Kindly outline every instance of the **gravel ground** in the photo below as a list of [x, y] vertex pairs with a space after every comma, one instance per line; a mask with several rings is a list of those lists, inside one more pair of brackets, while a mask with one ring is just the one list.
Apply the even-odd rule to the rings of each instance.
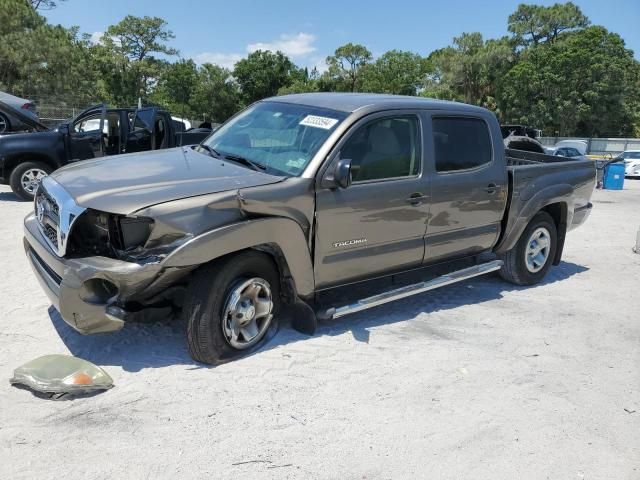
[[[593, 214], [586, 224], [569, 235], [562, 264], [552, 269], [543, 285], [518, 289], [493, 276], [475, 279], [322, 325], [314, 338], [284, 328], [260, 353], [213, 369], [194, 363], [188, 356], [181, 322], [129, 326], [117, 334], [83, 337], [66, 326], [50, 306], [28, 266], [22, 248], [22, 219], [32, 206], [16, 201], [7, 187], [0, 187], [0, 294], [0, 478], [156, 479], [161, 478], [450, 479], [640, 479], [640, 328], [638, 312], [640, 257], [631, 251], [640, 222], [640, 182], [628, 181], [625, 191], [595, 191]], [[115, 380], [116, 388], [91, 398], [55, 402], [41, 399], [7, 384], [15, 366], [47, 353], [71, 353], [103, 366]]]

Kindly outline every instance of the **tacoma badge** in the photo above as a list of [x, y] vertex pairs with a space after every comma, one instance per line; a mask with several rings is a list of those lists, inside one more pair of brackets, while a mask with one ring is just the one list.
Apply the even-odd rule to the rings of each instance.
[[336, 242], [332, 244], [334, 248], [336, 248], [348, 246], [353, 246], [367, 243], [367, 239], [366, 238], [362, 238], [360, 239], [355, 239]]

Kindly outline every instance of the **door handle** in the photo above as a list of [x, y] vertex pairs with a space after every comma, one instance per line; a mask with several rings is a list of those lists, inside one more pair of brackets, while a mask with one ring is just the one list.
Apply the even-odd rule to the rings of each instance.
[[426, 200], [430, 197], [419, 192], [415, 192], [417, 193], [412, 193], [405, 201], [410, 204], [416, 206], [421, 204]]
[[490, 194], [493, 194], [500, 190], [500, 187], [493, 183], [490, 183], [485, 189], [486, 192]]

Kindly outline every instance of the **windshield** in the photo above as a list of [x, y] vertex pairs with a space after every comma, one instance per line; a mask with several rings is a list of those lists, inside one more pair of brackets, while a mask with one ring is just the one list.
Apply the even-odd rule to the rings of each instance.
[[624, 152], [623, 154], [623, 158], [626, 159], [640, 159], [640, 152]]
[[338, 111], [301, 105], [275, 102], [261, 102], [245, 110], [229, 121], [203, 142], [224, 157], [241, 157], [265, 168], [265, 172], [277, 175], [296, 176], [301, 174], [318, 150], [347, 114]]

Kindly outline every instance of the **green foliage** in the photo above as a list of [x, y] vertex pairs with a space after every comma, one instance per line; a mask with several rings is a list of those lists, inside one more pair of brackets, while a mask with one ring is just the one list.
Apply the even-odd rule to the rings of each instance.
[[557, 132], [561, 135], [606, 136], [631, 135], [634, 129], [634, 113], [638, 108], [639, 96], [638, 83], [639, 67], [630, 50], [626, 49], [620, 36], [601, 27], [594, 26], [568, 34], [555, 43], [537, 45], [524, 52], [520, 61], [511, 68], [506, 77], [501, 97], [508, 121], [545, 127], [551, 133]]
[[513, 57], [513, 52], [508, 39], [492, 40], [484, 41], [480, 33], [465, 33], [458, 37], [454, 38], [454, 45], [434, 52], [429, 58], [433, 68], [425, 84], [425, 91], [439, 98], [462, 101], [467, 103], [496, 108], [494, 100], [501, 75], [508, 70]]
[[243, 102], [247, 105], [263, 98], [277, 95], [280, 89], [290, 85], [303, 74], [298, 69], [284, 53], [258, 50], [248, 55], [247, 59], [242, 59], [235, 65], [234, 76], [239, 84], [241, 89]]
[[361, 70], [372, 61], [372, 53], [363, 45], [349, 43], [336, 49], [333, 56], [328, 56], [326, 60], [328, 67], [325, 81], [333, 84], [335, 90], [353, 92], [360, 91], [361, 83]]
[[463, 33], [453, 39], [451, 46], [433, 52], [426, 57], [407, 51], [391, 50], [374, 59], [372, 53], [363, 45], [348, 43], [339, 47], [326, 59], [327, 69], [323, 74], [298, 67], [282, 52], [255, 51], [237, 63], [233, 71], [212, 64], [196, 65], [191, 59], [172, 60], [178, 52], [169, 45], [174, 36], [162, 18], [127, 16], [117, 24], [110, 26], [98, 44], [92, 43], [89, 36], [80, 34], [78, 29], [50, 25], [37, 11], [52, 8], [62, 0], [0, 0], [0, 89], [24, 96], [35, 97], [40, 103], [64, 104], [71, 97], [76, 107], [103, 100], [115, 106], [134, 106], [140, 98], [168, 109], [177, 115], [216, 122], [224, 121], [245, 105], [269, 96], [319, 91], [368, 92], [415, 95], [467, 102], [492, 109], [503, 122], [528, 124], [552, 134], [595, 136], [640, 135], [640, 65], [618, 35], [593, 25], [573, 2], [545, 6], [521, 4], [508, 19], [509, 37], [486, 40], [479, 32]]
[[515, 12], [508, 18], [508, 30], [513, 34], [520, 44], [526, 45], [547, 42], [554, 43], [562, 32], [584, 28], [590, 24], [589, 20], [574, 3], [570, 2], [562, 4], [557, 3], [549, 7], [526, 4], [520, 4]]
[[107, 98], [115, 103], [123, 105], [135, 105], [139, 97], [146, 101], [153, 87], [167, 65], [167, 61], [157, 57], [153, 54], [168, 56], [176, 55], [178, 50], [168, 47], [165, 43], [174, 38], [173, 33], [167, 29], [167, 24], [163, 19], [156, 17], [141, 17], [126, 16], [122, 21], [109, 27], [98, 45], [93, 47], [94, 56], [100, 74], [102, 91]]
[[392, 50], [383, 54], [373, 63], [365, 64], [362, 68], [362, 91], [404, 95], [416, 95], [423, 84], [427, 74], [431, 70], [430, 62], [415, 53], [396, 50]]
[[196, 117], [218, 123], [224, 122], [228, 118], [241, 109], [241, 101], [239, 88], [237, 84], [233, 79], [230, 71], [217, 65], [205, 64], [199, 68], [198, 75], [197, 84], [192, 94], [191, 101], [192, 108]]
[[11, 91], [22, 96], [51, 97], [63, 97], [71, 93], [81, 99], [92, 96], [93, 72], [89, 65], [91, 63], [87, 41], [78, 37], [78, 28], [66, 29], [60, 26], [50, 26], [25, 0], [0, 0], [0, 89]]

